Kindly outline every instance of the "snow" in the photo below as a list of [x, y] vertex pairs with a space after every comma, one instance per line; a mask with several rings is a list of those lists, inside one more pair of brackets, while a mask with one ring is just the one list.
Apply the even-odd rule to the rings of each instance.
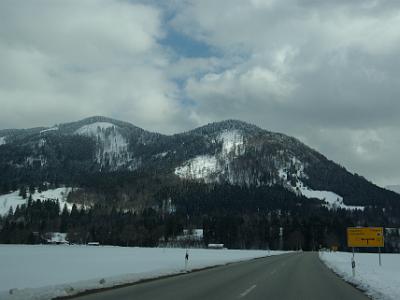
[[[50, 200], [59, 201], [61, 210], [62, 210], [65, 204], [70, 211], [73, 204], [66, 201], [69, 193], [72, 191], [72, 188], [66, 187], [62, 187], [55, 189], [50, 189], [46, 191], [43, 191], [40, 193], [36, 191], [32, 195], [32, 199], [35, 200], [39, 199], [42, 201], [46, 200]], [[19, 205], [26, 204], [29, 198], [24, 199], [19, 195], [19, 191], [15, 191], [8, 194], [0, 195], [0, 215], [7, 214], [11, 206], [14, 210]]]
[[11, 193], [3, 195], [0, 195], [0, 215], [2, 216], [7, 215], [11, 206], [15, 211], [15, 208], [19, 205], [25, 204], [27, 200], [23, 199], [22, 198], [22, 197], [18, 195], [20, 191], [16, 191]]
[[224, 131], [218, 136], [218, 140], [223, 142], [222, 149], [222, 154], [225, 155], [232, 153], [238, 156], [244, 154], [244, 148], [243, 135], [237, 130], [232, 130], [228, 131]]
[[282, 168], [278, 170], [278, 175], [282, 180], [287, 181], [288, 177], [287, 172]]
[[352, 276], [351, 261], [352, 253], [338, 252], [320, 252], [320, 258], [326, 265], [345, 280], [355, 285], [366, 292], [366, 294], [375, 299], [397, 300], [400, 299], [400, 254], [382, 254], [382, 266], [380, 267], [378, 263], [378, 254], [364, 253], [355, 253], [356, 271], [355, 277]]
[[97, 122], [83, 126], [77, 130], [76, 129], [75, 134], [89, 136], [97, 136], [98, 132], [100, 132], [108, 128], [115, 127], [115, 125], [111, 123], [105, 122]]
[[198, 180], [201, 179], [207, 182], [213, 182], [218, 181], [218, 175], [226, 174], [230, 182], [234, 181], [229, 175], [230, 170], [229, 165], [235, 157], [243, 155], [245, 151], [244, 144], [244, 138], [240, 131], [236, 130], [227, 130], [222, 132], [217, 136], [217, 140], [222, 142], [222, 147], [221, 152], [216, 154], [215, 156], [207, 155], [200, 155], [187, 161], [181, 166], [180, 166], [175, 169], [175, 174], [182, 178]]
[[51, 297], [72, 295], [85, 290], [113, 286], [137, 281], [143, 279], [185, 272], [190, 270], [271, 255], [278, 255], [286, 252], [273, 251], [269, 252], [263, 250], [231, 250], [189, 249], [189, 262], [188, 267], [185, 271], [185, 249], [169, 248], [134, 248], [105, 246], [93, 247], [89, 246], [45, 245], [0, 245], [1, 266], [0, 271], [0, 299], [51, 299]]
[[44, 147], [44, 146], [46, 143], [46, 139], [42, 138], [41, 138], [38, 143], [38, 145], [40, 148]]
[[[343, 197], [331, 191], [325, 191], [313, 190], [306, 186], [304, 184], [301, 180], [303, 178], [307, 178], [307, 176], [304, 172], [304, 166], [301, 161], [296, 158], [297, 157], [292, 157], [290, 164], [278, 169], [278, 175], [282, 180], [284, 186], [290, 189], [296, 193], [298, 193], [309, 199], [313, 198], [318, 199], [325, 202], [325, 206], [331, 209], [335, 209], [339, 208], [349, 210], [364, 210], [364, 206], [353, 206], [347, 205], [343, 203]], [[291, 166], [294, 166], [296, 171], [296, 172], [290, 176], [295, 180], [295, 184], [294, 188], [288, 180], [289, 177], [288, 172]]]
[[218, 163], [216, 157], [207, 155], [201, 155], [203, 156], [198, 156], [184, 163], [184, 165], [176, 168], [175, 170], [175, 174], [182, 178], [191, 179], [207, 179], [211, 175], [217, 173], [218, 169]]
[[56, 126], [51, 128], [50, 128], [40, 131], [40, 134], [45, 133], [51, 131], [56, 131], [60, 129]]
[[168, 155], [169, 152], [167, 151], [165, 152], [159, 153], [154, 155], [153, 157], [158, 158], [163, 158]]
[[347, 205], [343, 203], [343, 198], [337, 194], [334, 193], [329, 191], [324, 191], [312, 190], [304, 186], [300, 186], [299, 189], [302, 195], [306, 197], [307, 198], [316, 198], [326, 202], [328, 208], [333, 209], [339, 208], [349, 210], [364, 210], [364, 206], [353, 206]]
[[[37, 157], [29, 156], [25, 158], [25, 163], [30, 166], [31, 166], [35, 163], [39, 163], [41, 167], [45, 166], [47, 164], [47, 160], [45, 156], [41, 155], [40, 155]], [[39, 147], [41, 142], [39, 140]]]
[[59, 201], [61, 210], [63, 209], [64, 205], [66, 205], [69, 211], [70, 210], [72, 209], [73, 203], [71, 203], [67, 202], [68, 195], [72, 190], [72, 188], [68, 187], [62, 187], [60, 188], [54, 189], [50, 189], [46, 191], [42, 191], [41, 193], [35, 192], [32, 196], [33, 200], [39, 199], [43, 201], [46, 200], [50, 200]]
[[103, 166], [108, 165], [112, 167], [112, 169], [116, 169], [132, 160], [129, 156], [128, 151], [128, 142], [120, 133], [117, 129], [119, 128], [113, 124], [105, 122], [97, 122], [84, 126], [75, 131], [75, 134], [91, 137], [94, 137], [98, 143], [99, 147], [97, 146], [96, 161]]
[[4, 137], [0, 137], [0, 145], [2, 145], [6, 144], [5, 138], [7, 137], [2, 136]]
[[307, 176], [304, 171], [304, 165], [300, 160], [293, 156], [290, 160], [289, 162], [285, 162], [282, 167], [278, 169], [278, 177], [282, 179], [283, 183], [286, 187], [293, 188], [291, 184], [288, 180], [289, 176], [288, 171], [294, 169], [295, 172], [290, 174], [290, 177], [296, 181], [296, 186], [303, 186], [302, 182], [301, 181], [302, 178], [307, 178]]

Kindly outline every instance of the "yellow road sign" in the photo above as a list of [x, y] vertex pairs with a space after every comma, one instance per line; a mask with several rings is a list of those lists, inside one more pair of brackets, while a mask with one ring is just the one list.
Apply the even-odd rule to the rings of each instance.
[[382, 227], [354, 227], [352, 228], [347, 228], [347, 241], [348, 247], [384, 247], [384, 236]]

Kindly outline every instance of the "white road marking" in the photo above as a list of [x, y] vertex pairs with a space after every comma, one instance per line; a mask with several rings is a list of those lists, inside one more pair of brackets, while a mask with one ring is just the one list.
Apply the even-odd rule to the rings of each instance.
[[252, 286], [245, 291], [239, 295], [239, 298], [242, 298], [248, 295], [252, 290], [256, 288], [256, 285], [254, 285]]

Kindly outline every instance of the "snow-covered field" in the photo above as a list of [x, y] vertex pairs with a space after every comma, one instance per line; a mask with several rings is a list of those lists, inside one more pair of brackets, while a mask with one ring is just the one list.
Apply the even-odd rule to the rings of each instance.
[[352, 253], [338, 252], [320, 252], [320, 257], [323, 262], [336, 273], [347, 281], [350, 282], [366, 292], [370, 296], [374, 299], [396, 300], [400, 299], [400, 254], [382, 254], [382, 266], [379, 266], [378, 254], [362, 253], [355, 253], [356, 269], [355, 277], [352, 276], [352, 272], [351, 263]]
[[[185, 272], [185, 249], [169, 248], [130, 248], [106, 246], [63, 246], [41, 245], [0, 245], [0, 299], [49, 299], [53, 297], [71, 295], [89, 289], [112, 286], [170, 274]], [[271, 255], [278, 255], [286, 252], [254, 250], [227, 250], [189, 249], [189, 263], [186, 270], [189, 270]]]

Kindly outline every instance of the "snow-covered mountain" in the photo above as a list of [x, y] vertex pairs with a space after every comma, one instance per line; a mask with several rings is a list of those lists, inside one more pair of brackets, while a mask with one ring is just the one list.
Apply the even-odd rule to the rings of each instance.
[[394, 193], [378, 187], [356, 174], [351, 174], [345, 169], [294, 138], [283, 134], [266, 131], [256, 126], [243, 122], [234, 120], [212, 123], [187, 132], [169, 136], [146, 131], [131, 124], [104, 117], [92, 117], [76, 122], [60, 124], [48, 128], [44, 127], [21, 130], [0, 130], [0, 181], [5, 184], [25, 183], [49, 181], [81, 183], [93, 174], [113, 172], [145, 172], [183, 181], [196, 181], [208, 184], [227, 184], [248, 187], [254, 187], [279, 185], [298, 195], [323, 200], [326, 206], [354, 209], [367, 205], [371, 205], [388, 197], [397, 197]]

